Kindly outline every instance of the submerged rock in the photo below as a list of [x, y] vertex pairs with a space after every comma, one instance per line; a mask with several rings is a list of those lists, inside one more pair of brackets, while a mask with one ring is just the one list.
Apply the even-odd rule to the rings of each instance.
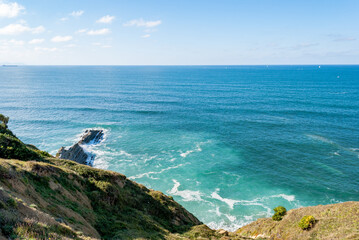
[[56, 155], [57, 158], [72, 160], [78, 163], [88, 165], [92, 165], [92, 163], [95, 157], [95, 155], [88, 152], [84, 150], [83, 145], [90, 144], [96, 144], [100, 142], [103, 138], [104, 132], [103, 130], [96, 130], [92, 129], [90, 130], [86, 130], [82, 136], [79, 142], [75, 144], [68, 149], [64, 148], [66, 147], [61, 147]]

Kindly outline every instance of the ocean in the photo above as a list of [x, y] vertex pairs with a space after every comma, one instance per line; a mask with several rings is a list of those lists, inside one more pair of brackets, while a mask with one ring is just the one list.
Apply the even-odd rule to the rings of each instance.
[[289, 209], [312, 205], [336, 203], [344, 201], [359, 200], [359, 66], [323, 66], [38, 66], [0, 67], [0, 113], [10, 116], [9, 126], [20, 139], [54, 155], [60, 147], [73, 145], [86, 128], [103, 128], [106, 132], [104, 142], [89, 148], [97, 155], [93, 167], [120, 172], [133, 180], [171, 196], [206, 224], [217, 229], [234, 230], [258, 218], [272, 216], [274, 207], [281, 205]]

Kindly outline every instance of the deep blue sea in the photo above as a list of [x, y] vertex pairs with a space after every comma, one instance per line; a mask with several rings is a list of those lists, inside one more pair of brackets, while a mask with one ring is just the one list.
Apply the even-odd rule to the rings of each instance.
[[10, 127], [19, 138], [53, 154], [62, 146], [69, 146], [76, 142], [83, 130], [89, 128], [102, 128], [106, 130], [105, 141], [90, 149], [97, 154], [93, 167], [116, 171], [124, 174], [131, 179], [172, 196], [202, 221], [212, 227], [233, 230], [258, 218], [271, 216], [273, 207], [283, 205], [288, 209], [320, 204], [326, 204], [359, 199], [359, 66], [112, 66], [20, 66], [16, 67], [0, 67], [0, 113], [10, 116]]

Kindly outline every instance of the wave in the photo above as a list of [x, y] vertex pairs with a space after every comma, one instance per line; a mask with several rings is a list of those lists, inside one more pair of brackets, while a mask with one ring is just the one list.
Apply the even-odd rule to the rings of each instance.
[[[319, 135], [307, 134], [304, 135], [308, 137], [309, 138], [318, 141], [329, 144], [339, 149], [340, 150], [345, 151], [345, 152], [358, 157], [359, 159], [359, 153], [357, 152], [358, 148], [352, 148], [344, 147], [333, 141], [329, 139]], [[339, 155], [339, 153], [337, 152], [335, 152], [334, 155]]]
[[218, 187], [211, 195], [212, 198], [219, 200], [225, 203], [232, 209], [233, 209], [235, 204], [241, 201], [238, 200], [235, 200], [226, 198], [222, 198], [218, 193], [220, 190]]
[[226, 198], [221, 197], [219, 194], [220, 189], [218, 187], [211, 195], [212, 198], [221, 201], [225, 203], [229, 206], [230, 209], [234, 209], [234, 206], [238, 204], [240, 205], [249, 206], [253, 205], [260, 206], [267, 210], [267, 212], [271, 213], [271, 209], [263, 203], [264, 201], [269, 199], [272, 198], [282, 198], [288, 202], [292, 202], [296, 200], [294, 195], [279, 194], [275, 195], [268, 196], [252, 199], [254, 200], [238, 200]]
[[187, 165], [187, 163], [185, 164], [181, 164], [174, 166], [163, 169], [161, 171], [155, 172], [151, 172], [153, 171], [145, 173], [144, 173], [129, 177], [129, 179], [134, 179], [141, 178], [146, 177], [144, 176], [150, 177], [150, 175], [156, 174], [160, 174], [164, 172], [169, 170], [174, 169], [181, 167], [185, 165]]
[[156, 156], [151, 156], [147, 158], [144, 159], [144, 163], [145, 163], [152, 160], [153, 159], [154, 159], [159, 155], [154, 155]]
[[314, 140], [315, 140], [326, 143], [331, 144], [335, 144], [335, 143], [327, 138], [317, 135], [309, 134], [304, 134], [308, 137]]
[[119, 155], [123, 155], [127, 157], [132, 157], [132, 155], [123, 150], [120, 150]]
[[178, 190], [180, 184], [177, 180], [173, 179], [174, 185], [173, 187], [168, 193], [175, 196], [179, 196], [183, 198], [182, 200], [185, 201], [202, 201], [204, 200], [200, 197], [204, 195], [199, 191], [185, 190]]
[[181, 152], [180, 155], [181, 157], [185, 158], [190, 154], [194, 152], [201, 152], [202, 150], [201, 146], [205, 144], [211, 142], [209, 141], [205, 141], [207, 142], [203, 142], [197, 143], [195, 149], [189, 150], [185, 152], [183, 152], [179, 151]]

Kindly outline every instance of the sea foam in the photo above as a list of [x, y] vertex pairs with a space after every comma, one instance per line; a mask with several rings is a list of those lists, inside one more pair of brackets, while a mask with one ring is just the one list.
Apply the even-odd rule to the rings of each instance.
[[175, 196], [179, 196], [183, 198], [181, 199], [184, 201], [202, 201], [204, 200], [200, 197], [203, 195], [200, 191], [184, 190], [180, 190], [178, 189], [181, 184], [177, 181], [178, 180], [173, 179], [174, 185], [173, 187], [168, 193]]

